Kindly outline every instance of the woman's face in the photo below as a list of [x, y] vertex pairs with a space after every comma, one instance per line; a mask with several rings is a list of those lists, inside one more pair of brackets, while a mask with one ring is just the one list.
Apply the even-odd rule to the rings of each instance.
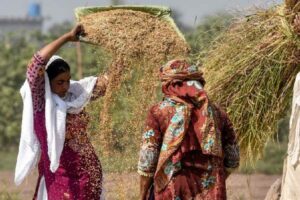
[[64, 97], [66, 94], [70, 86], [70, 81], [71, 77], [70, 72], [64, 72], [59, 74], [54, 78], [52, 79], [50, 85], [51, 83], [51, 91], [56, 94], [60, 97]]

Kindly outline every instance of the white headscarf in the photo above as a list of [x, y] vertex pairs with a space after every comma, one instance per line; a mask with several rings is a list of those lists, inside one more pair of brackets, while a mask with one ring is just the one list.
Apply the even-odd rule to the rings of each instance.
[[[65, 139], [66, 115], [68, 113], [76, 114], [80, 112], [89, 101], [98, 77], [88, 77], [78, 81], [71, 81], [69, 89], [64, 99], [53, 93], [51, 91], [49, 80], [47, 73], [45, 73], [45, 120], [47, 135], [48, 154], [50, 161], [50, 169], [53, 173], [57, 170]], [[34, 123], [32, 97], [31, 90], [27, 80], [26, 80], [20, 90], [23, 101], [23, 110], [21, 136], [15, 172], [15, 182], [17, 185], [21, 184], [24, 179], [36, 165], [40, 152], [40, 146], [34, 130]], [[48, 62], [46, 68], [54, 61], [62, 58], [58, 56], [52, 56]]]

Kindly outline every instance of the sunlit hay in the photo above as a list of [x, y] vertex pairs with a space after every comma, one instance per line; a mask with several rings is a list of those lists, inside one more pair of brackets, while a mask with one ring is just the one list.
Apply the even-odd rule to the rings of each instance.
[[83, 17], [80, 19], [80, 23], [83, 24], [86, 33], [85, 40], [101, 46], [117, 57], [124, 57], [128, 59], [136, 59], [138, 58], [145, 59], [148, 61], [159, 62], [173, 58], [174, 55], [181, 55], [189, 50], [185, 41], [181, 39], [174, 29], [169, 23], [162, 19], [147, 13], [139, 11], [134, 11], [122, 9], [115, 9], [117, 10], [106, 11], [93, 13]]
[[135, 155], [130, 156], [137, 156], [141, 136], [146, 115], [150, 106], [157, 100], [157, 89], [159, 85], [158, 73], [161, 65], [168, 60], [178, 57], [187, 57], [189, 50], [187, 43], [181, 38], [173, 27], [163, 19], [141, 11], [134, 11], [123, 9], [98, 12], [82, 17], [79, 22], [83, 25], [86, 33], [84, 40], [100, 46], [106, 50], [112, 58], [112, 63], [108, 69], [108, 73], [110, 81], [106, 94], [102, 102], [100, 114], [99, 138], [98, 145], [101, 149], [101, 153], [105, 156], [110, 156], [119, 152], [125, 152], [123, 162], [126, 163], [126, 159], [130, 160], [128, 152], [135, 152]]
[[245, 18], [235, 24], [215, 42], [205, 58], [199, 58], [203, 63], [205, 71], [205, 77], [207, 81], [207, 89], [212, 99], [226, 108], [238, 134], [241, 147], [241, 157], [245, 163], [254, 163], [261, 155], [264, 146], [267, 142], [276, 132], [278, 120], [284, 116], [291, 103], [292, 86], [296, 75], [300, 68], [299, 63], [300, 52], [298, 46], [299, 40], [298, 36], [294, 34], [287, 20], [291, 21], [291, 16], [287, 16], [283, 7], [275, 7], [267, 10], [260, 10], [255, 14]]

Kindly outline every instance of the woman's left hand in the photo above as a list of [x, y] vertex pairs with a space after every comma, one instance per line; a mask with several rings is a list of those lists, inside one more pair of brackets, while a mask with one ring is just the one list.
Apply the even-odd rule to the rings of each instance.
[[84, 29], [82, 25], [81, 24], [77, 24], [72, 30], [67, 33], [66, 32], [68, 40], [71, 41], [79, 41], [79, 36], [84, 36], [85, 32], [84, 34]]

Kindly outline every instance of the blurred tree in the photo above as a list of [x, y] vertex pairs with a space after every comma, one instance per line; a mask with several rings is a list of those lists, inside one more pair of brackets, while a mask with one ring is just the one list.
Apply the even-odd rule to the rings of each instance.
[[48, 33], [47, 35], [51, 40], [55, 39], [65, 33], [69, 31], [74, 25], [69, 21], [65, 21], [63, 22], [58, 24], [54, 24], [52, 27], [51, 26], [47, 32]]
[[196, 30], [194, 30], [186, 34], [186, 38], [192, 49], [192, 53], [194, 53], [198, 54], [204, 50], [206, 50], [215, 39], [224, 31], [228, 28], [233, 21], [234, 17], [231, 13], [222, 12], [215, 15], [211, 15], [204, 18], [197, 27]]
[[34, 50], [34, 46], [31, 44], [23, 37], [22, 38], [10, 36], [6, 36], [6, 39], [0, 42], [1, 49], [0, 50], [0, 94], [1, 92], [0, 107], [0, 149], [12, 144], [15, 145], [18, 141], [18, 137], [20, 130], [20, 125], [22, 109], [21, 98], [19, 93], [19, 89], [23, 83], [25, 79], [25, 75], [26, 67], [28, 61], [32, 55], [31, 55]]

